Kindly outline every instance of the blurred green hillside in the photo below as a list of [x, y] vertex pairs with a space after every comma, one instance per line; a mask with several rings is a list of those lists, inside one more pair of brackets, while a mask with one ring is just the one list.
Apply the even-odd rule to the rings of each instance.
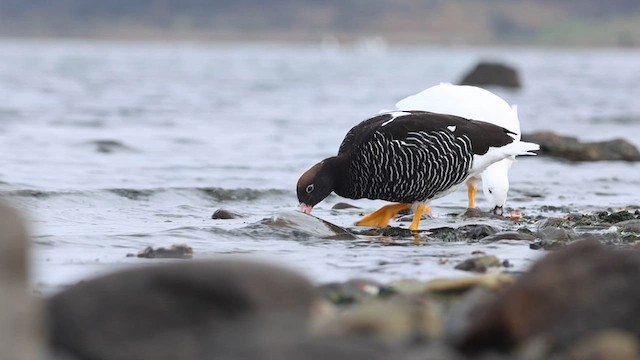
[[0, 37], [71, 37], [139, 39], [265, 40], [298, 41], [315, 41], [329, 38], [347, 42], [364, 37], [379, 36], [395, 42], [449, 44], [502, 44], [600, 46], [640, 46], [640, 1], [636, 0], [407, 0], [142, 0], [0, 0]]

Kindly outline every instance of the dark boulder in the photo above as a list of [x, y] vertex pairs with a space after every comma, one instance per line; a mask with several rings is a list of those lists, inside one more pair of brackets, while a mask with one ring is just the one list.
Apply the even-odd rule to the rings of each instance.
[[522, 135], [522, 140], [540, 144], [540, 150], [537, 154], [561, 158], [572, 161], [602, 161], [606, 160], [617, 161], [640, 161], [640, 153], [636, 147], [625, 139], [619, 139], [597, 142], [580, 142], [577, 138], [573, 137], [559, 135], [549, 131]]
[[294, 339], [307, 330], [311, 307], [316, 298], [316, 292], [312, 285], [300, 275], [278, 267], [245, 261], [220, 261], [214, 262], [168, 264], [125, 271], [80, 283], [50, 298], [47, 303], [50, 344], [57, 353], [65, 353], [84, 359], [195, 359], [216, 358], [217, 353], [229, 356], [237, 349], [268, 343], [267, 339]]
[[538, 262], [513, 285], [509, 287], [489, 305], [475, 312], [479, 316], [471, 323], [469, 332], [457, 342], [459, 348], [469, 353], [500, 350], [509, 351], [535, 340], [544, 342], [543, 347], [552, 353], [565, 351], [587, 337], [602, 331], [614, 329], [640, 335], [640, 292], [635, 284], [640, 283], [640, 252], [633, 250], [615, 250], [606, 248], [595, 241], [579, 241], [548, 255]]
[[466, 74], [460, 82], [461, 85], [490, 86], [499, 86], [511, 88], [518, 88], [522, 87], [519, 75], [515, 68], [501, 63], [487, 62], [480, 62], [470, 72]]

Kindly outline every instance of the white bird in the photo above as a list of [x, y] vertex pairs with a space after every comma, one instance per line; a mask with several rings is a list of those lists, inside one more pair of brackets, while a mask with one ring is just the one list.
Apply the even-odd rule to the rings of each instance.
[[[520, 125], [516, 106], [510, 106], [506, 101], [489, 91], [475, 86], [457, 85], [442, 83], [405, 98], [396, 103], [397, 110], [420, 110], [452, 115], [485, 122], [491, 123], [504, 128], [514, 133], [516, 141], [521, 139]], [[482, 181], [484, 194], [491, 204], [493, 213], [502, 215], [506, 201], [509, 188], [509, 180], [508, 176], [509, 170], [516, 157], [511, 156], [488, 167], [480, 176]], [[467, 181], [469, 208], [474, 208], [478, 182], [481, 180], [476, 177], [472, 177]]]

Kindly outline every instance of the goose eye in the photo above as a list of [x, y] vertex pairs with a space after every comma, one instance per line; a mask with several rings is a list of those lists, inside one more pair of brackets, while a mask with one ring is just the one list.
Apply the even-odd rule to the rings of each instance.
[[492, 194], [492, 190], [490, 189], [487, 191], [491, 194]]
[[314, 184], [311, 184], [306, 187], [306, 191], [307, 193], [311, 193], [314, 189]]

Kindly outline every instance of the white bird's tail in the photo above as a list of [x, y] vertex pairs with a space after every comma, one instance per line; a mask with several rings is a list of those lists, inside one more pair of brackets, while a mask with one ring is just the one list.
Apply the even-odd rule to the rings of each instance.
[[506, 156], [532, 155], [536, 155], [535, 151], [540, 150], [540, 145], [535, 143], [520, 141], [515, 141], [505, 146], [500, 148], [506, 152], [510, 153]]
[[502, 147], [490, 147], [487, 153], [481, 156], [475, 156], [471, 170], [472, 175], [483, 171], [492, 164], [506, 158], [524, 155], [537, 155], [534, 151], [538, 151], [540, 147], [538, 144], [516, 140]]

